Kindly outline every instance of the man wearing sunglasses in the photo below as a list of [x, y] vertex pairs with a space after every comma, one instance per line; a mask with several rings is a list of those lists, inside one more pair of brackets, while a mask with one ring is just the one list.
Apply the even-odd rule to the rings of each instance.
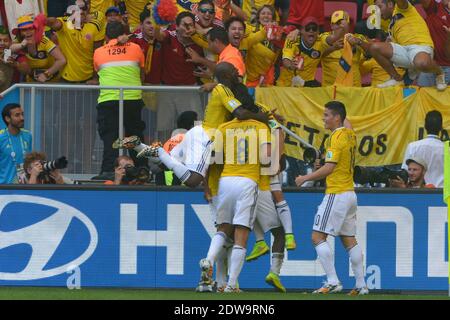
[[198, 5], [198, 8], [196, 14], [196, 24], [200, 27], [204, 29], [206, 28], [210, 28], [215, 26], [219, 26], [223, 27], [223, 22], [215, 18], [216, 11], [215, 10], [214, 2], [211, 0], [201, 0]]
[[[309, 16], [302, 21], [302, 26], [300, 30], [300, 35], [292, 40], [287, 39], [284, 46], [282, 60], [283, 64], [279, 78], [277, 82], [277, 86], [304, 86], [311, 87], [320, 86], [319, 82], [315, 80], [315, 74], [322, 57], [326, 53], [331, 52], [330, 46], [326, 46], [324, 41], [330, 44], [335, 43], [341, 35], [339, 33], [333, 34], [329, 34], [324, 36], [319, 34], [319, 22], [315, 17]], [[322, 42], [322, 37], [326, 38]]]

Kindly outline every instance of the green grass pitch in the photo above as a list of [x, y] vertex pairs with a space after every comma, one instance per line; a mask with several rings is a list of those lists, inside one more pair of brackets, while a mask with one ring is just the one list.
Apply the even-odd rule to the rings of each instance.
[[252, 291], [235, 294], [198, 293], [188, 290], [163, 289], [159, 290], [155, 289], [128, 289], [106, 288], [83, 288], [70, 290], [66, 288], [32, 287], [0, 287], [0, 300], [105, 300], [103, 299], [111, 300], [450, 300], [446, 293], [438, 294], [417, 294], [412, 295], [402, 294], [389, 294], [373, 292], [367, 296], [355, 297], [349, 297], [344, 293], [319, 296], [304, 292], [289, 292], [285, 294], [268, 291]]

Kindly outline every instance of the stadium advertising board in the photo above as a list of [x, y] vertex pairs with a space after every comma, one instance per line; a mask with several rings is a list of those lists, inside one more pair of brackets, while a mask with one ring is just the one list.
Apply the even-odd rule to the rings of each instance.
[[[121, 287], [195, 288], [199, 279], [199, 260], [207, 254], [210, 238], [214, 232], [208, 207], [201, 192], [157, 191], [36, 190], [24, 190], [2, 189], [0, 193], [0, 285], [86, 287], [90, 286]], [[419, 194], [358, 193], [358, 239], [363, 248], [369, 289], [414, 290], [447, 290], [447, 216], [441, 193]], [[288, 289], [310, 289], [319, 287], [324, 279], [324, 274], [310, 240], [311, 227], [316, 209], [323, 197], [323, 193], [285, 193], [292, 210], [294, 227], [298, 248], [288, 253], [282, 271], [282, 281]], [[270, 258], [266, 255], [251, 263], [246, 263], [239, 281], [242, 288], [269, 288], [263, 280], [270, 267]], [[332, 241], [338, 273], [345, 288], [352, 288], [354, 281], [346, 253], [337, 239]], [[254, 240], [253, 235], [248, 243], [250, 249]]]

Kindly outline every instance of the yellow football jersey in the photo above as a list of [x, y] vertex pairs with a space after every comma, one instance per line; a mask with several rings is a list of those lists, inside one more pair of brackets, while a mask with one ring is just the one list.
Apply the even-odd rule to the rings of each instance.
[[209, 131], [208, 129], [216, 129], [219, 125], [232, 119], [232, 112], [236, 109], [242, 105], [234, 96], [231, 90], [222, 84], [218, 84], [213, 90], [210, 97], [209, 101], [205, 109], [204, 115], [204, 119], [202, 125], [206, 131], [211, 137], [214, 133]]
[[105, 14], [107, 9], [110, 7], [115, 5], [115, 1], [113, 0], [91, 0], [90, 3], [90, 12], [94, 12], [98, 11], [104, 14]]
[[125, 0], [125, 2], [128, 14], [128, 19], [130, 27], [130, 28], [133, 32], [140, 24], [140, 15], [144, 9], [145, 5], [150, 1], [148, 0]]
[[408, 6], [407, 9], [400, 9], [396, 3], [394, 10], [389, 30], [394, 42], [402, 46], [413, 45], [419, 45], [430, 46], [434, 48], [433, 41], [426, 23], [417, 11], [413, 5], [408, 2]]
[[[260, 77], [265, 75], [275, 63], [281, 51], [276, 49], [269, 41], [265, 40], [255, 44], [248, 49], [247, 56], [245, 60], [246, 68], [247, 80], [251, 82], [255, 81], [260, 79]], [[261, 30], [251, 27], [252, 33], [256, 33]]]
[[277, 82], [277, 86], [291, 86], [292, 79], [295, 75], [299, 75], [303, 80], [308, 81], [314, 80], [316, 71], [321, 59], [324, 49], [324, 45], [320, 36], [311, 48], [308, 48], [302, 41], [300, 37], [295, 41], [286, 40], [283, 50], [282, 59], [294, 60], [295, 56], [301, 55], [304, 60], [302, 70], [290, 70], [282, 66], [279, 78]]
[[353, 130], [342, 127], [333, 131], [330, 137], [326, 140], [325, 145], [326, 151], [325, 158], [325, 162], [330, 163], [335, 163], [336, 166], [331, 174], [326, 179], [326, 193], [329, 194], [331, 193], [336, 194], [354, 190], [353, 176], [355, 161], [356, 146], [357, 146], [356, 136]]
[[261, 168], [260, 149], [266, 147], [271, 141], [270, 129], [264, 124], [255, 120], [246, 120], [242, 121], [235, 119], [219, 126], [219, 130], [223, 138], [223, 154], [224, 164], [221, 177], [230, 176], [236, 176], [249, 178], [258, 183], [260, 182], [261, 172]]
[[98, 32], [96, 33], [94, 38], [94, 42], [101, 41], [105, 40], [106, 26], [106, 18], [104, 13], [100, 11], [91, 11], [90, 16], [90, 22], [94, 24], [98, 28]]
[[[343, 53], [343, 49], [339, 50], [335, 50], [324, 58], [323, 56], [321, 61], [322, 67], [323, 76], [322, 86], [330, 86], [334, 84], [336, 79], [340, 59]], [[361, 87], [361, 76], [359, 68], [360, 63], [365, 59], [364, 52], [359, 46], [353, 47], [353, 58], [352, 62], [353, 78], [353, 86], [357, 87]], [[331, 34], [327, 32], [322, 35], [321, 40], [325, 49], [329, 47], [329, 46], [325, 39]], [[364, 36], [359, 34], [354, 34], [354, 36], [363, 40], [366, 40]]]
[[[32, 56], [28, 53], [25, 55], [29, 66], [32, 70], [42, 70], [42, 72], [50, 68], [54, 63], [54, 59], [51, 53], [57, 46], [48, 38], [44, 36], [40, 42], [37, 47], [37, 51], [36, 55]], [[35, 81], [31, 76], [27, 75], [26, 80], [28, 82]]]
[[88, 80], [93, 77], [93, 49], [94, 39], [101, 30], [101, 26], [96, 21], [87, 23], [83, 26], [82, 30], [76, 30], [68, 21], [68, 17], [61, 18], [57, 18], [62, 22], [62, 29], [57, 32], [60, 47], [67, 61], [67, 63], [62, 72], [62, 76], [65, 80], [73, 82], [80, 82]]
[[[368, 60], [361, 63], [360, 68], [360, 72], [362, 76], [369, 73], [371, 74], [371, 86], [374, 87], [390, 79], [390, 75], [382, 68], [374, 58], [372, 58]], [[405, 70], [401, 68], [396, 68], [396, 70], [402, 77], [405, 72]]]

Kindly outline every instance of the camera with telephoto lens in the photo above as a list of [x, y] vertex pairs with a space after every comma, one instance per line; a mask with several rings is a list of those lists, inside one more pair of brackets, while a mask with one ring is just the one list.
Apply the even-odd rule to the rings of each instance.
[[150, 171], [145, 167], [140, 167], [138, 168], [132, 165], [127, 165], [125, 168], [125, 175], [122, 180], [123, 182], [127, 182], [128, 183], [135, 180], [139, 182], [144, 183], [148, 182], [150, 178]]
[[368, 183], [372, 186], [378, 183], [382, 183], [389, 186], [389, 179], [398, 179], [398, 177], [406, 183], [408, 182], [409, 177], [407, 171], [403, 169], [399, 170], [393, 170], [386, 167], [367, 167], [355, 166], [354, 171], [354, 181], [359, 184], [364, 185]]
[[55, 160], [49, 161], [44, 161], [42, 162], [43, 170], [44, 172], [48, 172], [52, 171], [56, 169], [63, 169], [67, 167], [68, 163], [68, 162], [65, 156], [63, 156]]
[[319, 150], [312, 148], [306, 148], [304, 151], [303, 156], [303, 160], [308, 164], [314, 164], [314, 163], [316, 160], [321, 158], [321, 153]]

